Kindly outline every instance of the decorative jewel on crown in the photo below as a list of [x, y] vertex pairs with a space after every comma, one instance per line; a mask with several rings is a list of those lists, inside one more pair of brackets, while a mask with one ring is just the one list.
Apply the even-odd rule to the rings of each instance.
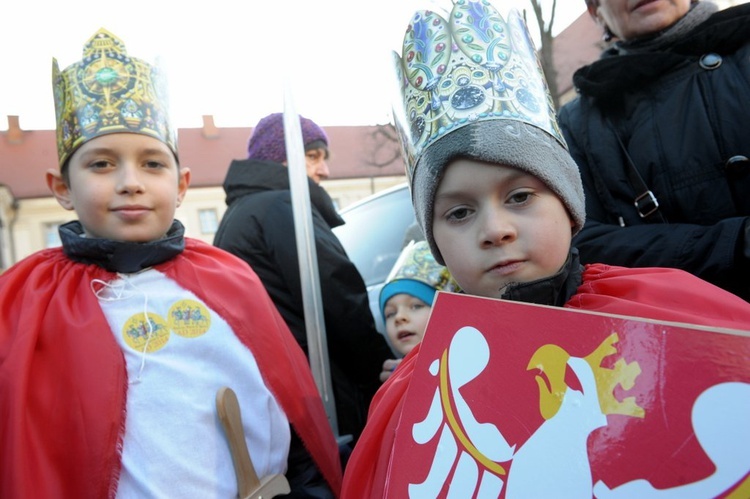
[[447, 20], [429, 9], [414, 13], [404, 37], [401, 56], [394, 54], [396, 74], [399, 85], [399, 95], [394, 106], [394, 119], [406, 159], [408, 176], [412, 178], [413, 168], [424, 150], [439, 137], [468, 124], [488, 120], [509, 119], [522, 121], [545, 130], [567, 148], [557, 123], [553, 102], [546, 83], [540, 62], [523, 20], [516, 10], [511, 10], [507, 20], [486, 0], [455, 0]]
[[176, 132], [170, 125], [165, 77], [159, 69], [140, 59], [128, 56], [124, 42], [108, 31], [100, 28], [83, 47], [83, 59], [60, 71], [57, 60], [53, 58], [53, 93], [55, 102], [58, 156], [61, 167], [78, 147], [88, 140], [104, 134], [122, 132], [141, 133], [161, 140], [177, 155]]

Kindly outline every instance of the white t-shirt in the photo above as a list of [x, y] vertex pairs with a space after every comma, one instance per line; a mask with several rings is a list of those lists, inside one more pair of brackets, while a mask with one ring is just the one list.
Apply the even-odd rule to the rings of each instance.
[[238, 493], [236, 476], [227, 440], [218, 416], [215, 403], [217, 391], [224, 386], [232, 387], [239, 400], [246, 440], [253, 465], [259, 477], [285, 472], [290, 442], [290, 431], [287, 417], [263, 381], [253, 354], [242, 344], [222, 318], [194, 295], [158, 271], [151, 269], [135, 274], [121, 275], [119, 279], [106, 283], [95, 280], [92, 284], [111, 329], [124, 354], [129, 378], [121, 470], [117, 498], [171, 497], [220, 498], [236, 497]]

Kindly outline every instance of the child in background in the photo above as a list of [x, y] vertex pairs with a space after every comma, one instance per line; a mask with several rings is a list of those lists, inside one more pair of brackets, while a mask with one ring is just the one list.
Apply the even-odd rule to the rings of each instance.
[[[399, 257], [380, 292], [379, 302], [386, 329], [386, 335], [393, 350], [402, 357], [406, 355], [422, 340], [429, 318], [434, 297], [438, 290], [453, 292], [460, 291], [457, 283], [453, 280], [445, 267], [437, 263], [431, 253], [426, 241], [412, 241], [402, 251]], [[385, 360], [380, 380], [384, 382], [401, 362], [401, 358]]]
[[[599, 264], [582, 266], [571, 240], [583, 225], [585, 217], [584, 197], [579, 172], [564, 143], [536, 55], [521, 17], [514, 10], [504, 19], [489, 3], [471, 0], [455, 3], [449, 16], [430, 10], [416, 12], [407, 30], [396, 68], [402, 99], [394, 108], [395, 125], [401, 137], [416, 216], [437, 262], [445, 264], [464, 292], [473, 295], [598, 312], [750, 331], [750, 306], [740, 298], [680, 270], [661, 268], [630, 269]], [[368, 423], [348, 463], [342, 493], [342, 498], [383, 497], [397, 428], [409, 384], [421, 347], [418, 343], [379, 390], [370, 407]], [[489, 56], [505, 65], [492, 71]], [[441, 80], [427, 85], [428, 77]]]
[[220, 424], [215, 403], [219, 388], [232, 387], [240, 400], [246, 442], [258, 477], [285, 473], [293, 492], [333, 498], [340, 485], [341, 473], [337, 446], [305, 357], [253, 271], [244, 262], [212, 246], [184, 237], [184, 227], [173, 217], [189, 186], [190, 170], [179, 166], [175, 132], [169, 120], [161, 72], [146, 62], [129, 56], [122, 41], [102, 28], [85, 44], [82, 59], [61, 72], [54, 60], [53, 75], [59, 168], [47, 172], [47, 183], [59, 203], [80, 218], [59, 228], [63, 247], [40, 251], [10, 268], [0, 280], [0, 497], [237, 497], [238, 487], [228, 441]]

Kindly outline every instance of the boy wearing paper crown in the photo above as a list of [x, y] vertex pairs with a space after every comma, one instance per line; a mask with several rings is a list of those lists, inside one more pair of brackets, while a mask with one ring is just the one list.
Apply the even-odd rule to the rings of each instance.
[[47, 172], [47, 183], [62, 207], [76, 211], [79, 220], [61, 226], [62, 248], [44, 250], [15, 265], [0, 278], [0, 442], [0, 497], [234, 497], [239, 493], [230, 450], [214, 406], [218, 390], [226, 385], [235, 390], [240, 401], [246, 439], [257, 476], [287, 473], [294, 492], [314, 490], [332, 498], [340, 485], [340, 466], [336, 443], [304, 356], [254, 273], [244, 262], [223, 251], [183, 236], [183, 225], [173, 217], [188, 188], [190, 171], [179, 165], [174, 131], [168, 118], [162, 75], [146, 62], [129, 56], [122, 41], [102, 28], [84, 46], [83, 59], [62, 71], [52, 65], [60, 169]]
[[[516, 11], [503, 18], [487, 1], [457, 0], [448, 16], [432, 11], [416, 11], [406, 31], [402, 54], [395, 59], [400, 98], [394, 109], [395, 124], [401, 138], [416, 215], [436, 260], [444, 264], [466, 294], [591, 311], [750, 331], [750, 307], [745, 301], [683, 271], [663, 268], [630, 269], [599, 264], [582, 266], [570, 239], [584, 224], [585, 208], [580, 176], [561, 136], [541, 69], [524, 23]], [[421, 345], [416, 345], [377, 393], [371, 406], [366, 427], [346, 467], [342, 497], [382, 497], [387, 480], [396, 430]]]
[[[456, 292], [460, 289], [445, 267], [437, 263], [425, 241], [411, 241], [402, 251], [380, 292], [379, 299], [380, 310], [385, 324], [386, 334], [392, 348], [401, 357], [407, 355], [423, 338], [434, 298], [438, 290]], [[387, 359], [382, 366], [381, 381], [385, 381], [402, 361], [399, 359]]]

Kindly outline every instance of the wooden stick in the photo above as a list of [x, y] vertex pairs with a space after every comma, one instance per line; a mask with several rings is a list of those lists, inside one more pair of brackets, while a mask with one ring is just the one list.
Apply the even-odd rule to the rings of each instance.
[[242, 425], [240, 408], [236, 395], [230, 387], [223, 387], [217, 392], [216, 401], [217, 411], [228, 440], [236, 474], [240, 499], [255, 499], [270, 498], [283, 494], [287, 494], [291, 491], [289, 485], [284, 475], [280, 474], [275, 474], [259, 479], [253, 466], [244, 436], [244, 431]]

